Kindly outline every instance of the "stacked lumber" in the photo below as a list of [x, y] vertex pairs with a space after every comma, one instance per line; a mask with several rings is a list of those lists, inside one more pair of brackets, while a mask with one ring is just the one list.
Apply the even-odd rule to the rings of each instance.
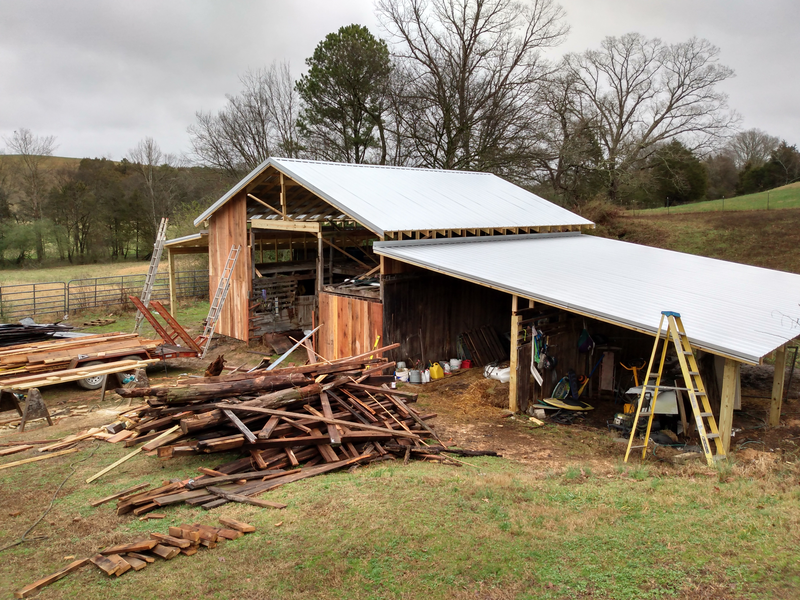
[[72, 330], [72, 326], [60, 324], [0, 324], [0, 347], [31, 343], [51, 338], [55, 332], [64, 332]]
[[180, 554], [191, 556], [198, 553], [200, 549], [214, 549], [220, 544], [255, 531], [255, 526], [232, 519], [222, 517], [218, 520], [222, 528], [196, 523], [170, 527], [167, 534], [156, 532], [150, 533], [148, 538], [140, 539], [130, 543], [113, 546], [105, 549], [93, 556], [74, 561], [62, 569], [15, 592], [15, 598], [25, 598], [35, 595], [44, 587], [89, 564], [93, 564], [107, 575], [117, 577], [131, 570], [139, 571], [160, 560], [170, 560]]
[[11, 346], [0, 350], [0, 381], [5, 379], [75, 369], [79, 362], [83, 364], [93, 361], [109, 362], [115, 359], [130, 357], [146, 357], [161, 344], [161, 340], [148, 340], [140, 338], [137, 334], [112, 333], [86, 336]]
[[343, 468], [399, 457], [451, 461], [440, 454], [448, 448], [429, 448], [422, 440], [436, 436], [425, 421], [436, 416], [415, 410], [416, 394], [391, 389], [377, 374], [395, 365], [378, 356], [398, 346], [391, 345], [360, 356], [296, 367], [181, 380], [170, 386], [115, 390], [125, 398], [146, 398], [146, 404], [121, 415], [128, 429], [138, 436], [122, 443], [145, 444], [138, 450], [165, 460], [180, 456], [238, 452], [240, 457], [201, 471], [202, 475], [183, 481], [173, 481], [153, 489], [118, 498], [117, 513], [142, 515], [172, 504], [185, 503], [210, 509], [235, 501], [276, 508], [284, 506], [255, 498], [288, 483]]

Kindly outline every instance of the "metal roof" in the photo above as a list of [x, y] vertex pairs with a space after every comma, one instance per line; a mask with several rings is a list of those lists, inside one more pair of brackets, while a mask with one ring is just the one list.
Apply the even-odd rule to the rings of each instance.
[[270, 158], [253, 171], [195, 220], [196, 226], [271, 166], [277, 169], [379, 235], [391, 231], [563, 226], [591, 226], [592, 222], [492, 174], [487, 173], [365, 165], [279, 158]]
[[562, 233], [419, 241], [378, 242], [374, 244], [375, 251], [382, 255], [626, 327], [652, 334], [657, 330], [662, 310], [679, 311], [691, 341], [698, 348], [755, 365], [765, 355], [800, 334], [800, 275], [755, 267], [577, 233]]
[[[186, 245], [196, 246], [201, 245], [208, 245], [208, 231], [202, 231], [197, 233], [187, 235], [165, 241], [165, 246], [172, 247], [180, 247]], [[195, 242], [200, 242], [200, 244], [193, 243]]]

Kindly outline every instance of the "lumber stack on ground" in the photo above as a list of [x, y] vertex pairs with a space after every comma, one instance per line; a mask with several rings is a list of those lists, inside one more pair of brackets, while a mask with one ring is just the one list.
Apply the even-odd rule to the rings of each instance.
[[[117, 497], [117, 513], [140, 516], [164, 507], [182, 503], [212, 509], [234, 501], [269, 508], [280, 509], [286, 506], [259, 496], [283, 485], [336, 470], [399, 457], [442, 460], [441, 450], [427, 451], [425, 440], [435, 435], [426, 422], [436, 414], [424, 414], [413, 407], [417, 395], [381, 386], [391, 378], [380, 375], [394, 366], [381, 356], [396, 344], [354, 357], [269, 371], [264, 369], [219, 376], [179, 379], [174, 385], [115, 390], [123, 398], [142, 398], [146, 403], [122, 415], [127, 428], [138, 434], [132, 443], [146, 442], [143, 451], [164, 461], [179, 456], [239, 452], [240, 459], [204, 466], [198, 476], [187, 480], [166, 482], [159, 487]], [[164, 431], [175, 430], [164, 438]]]
[[169, 535], [153, 531], [148, 538], [141, 539], [107, 548], [93, 556], [74, 561], [62, 569], [15, 592], [15, 598], [27, 598], [37, 594], [41, 589], [90, 563], [109, 576], [118, 577], [131, 570], [139, 571], [156, 562], [156, 557], [165, 560], [169, 560], [181, 554], [192, 556], [202, 548], [212, 550], [220, 543], [256, 531], [254, 526], [230, 518], [220, 517], [221, 527], [197, 524], [183, 524], [178, 527], [169, 527]]
[[14, 345], [0, 349], [0, 381], [8, 379], [74, 369], [78, 364], [93, 361], [109, 362], [132, 356], [146, 357], [163, 342], [159, 340], [151, 340], [140, 338], [137, 334], [117, 333], [110, 333]]

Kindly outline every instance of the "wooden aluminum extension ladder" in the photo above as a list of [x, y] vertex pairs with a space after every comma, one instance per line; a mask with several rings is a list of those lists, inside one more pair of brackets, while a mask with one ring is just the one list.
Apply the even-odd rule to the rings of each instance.
[[221, 274], [216, 292], [211, 304], [202, 336], [198, 337], [198, 341], [202, 346], [202, 353], [199, 358], [204, 357], [209, 347], [212, 336], [226, 299], [230, 285], [230, 279], [242, 246], [232, 246], [224, 268]]
[[[637, 407], [624, 460], [627, 461], [632, 449], [642, 447], [642, 459], [646, 456], [659, 388], [667, 386], [661, 386], [661, 380], [668, 348], [671, 341], [676, 351], [686, 388], [668, 388], [684, 390], [688, 395], [704, 455], [709, 466], [713, 466], [716, 460], [723, 460], [727, 458], [723, 443], [711, 409], [708, 397], [700, 375], [698, 365], [679, 313], [668, 311], [663, 311], [648, 367], [642, 386], [642, 390]], [[655, 385], [649, 383], [665, 320], [667, 327]], [[644, 446], [633, 446], [640, 417], [647, 416], [648, 420], [644, 438]], [[712, 453], [712, 449], [709, 440], [713, 440], [715, 444], [716, 454]], [[653, 390], [648, 402], [646, 402], [649, 390]]]
[[[151, 296], [166, 238], [166, 233], [168, 218], [162, 218], [157, 233], [153, 253], [140, 298], [142, 303], [145, 307], [149, 306]], [[138, 333], [145, 315], [141, 310], [137, 310], [134, 329], [133, 333]]]

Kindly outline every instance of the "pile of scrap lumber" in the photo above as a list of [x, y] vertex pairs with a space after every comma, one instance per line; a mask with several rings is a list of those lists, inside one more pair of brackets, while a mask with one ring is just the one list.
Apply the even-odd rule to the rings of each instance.
[[242, 457], [201, 471], [202, 475], [188, 480], [171, 482], [158, 488], [119, 500], [116, 513], [142, 515], [170, 504], [185, 503], [210, 509], [232, 501], [279, 508], [283, 506], [254, 498], [264, 492], [295, 481], [353, 465], [399, 457], [459, 462], [440, 454], [444, 452], [460, 453], [440, 445], [431, 448], [422, 441], [436, 435], [425, 422], [436, 414], [422, 414], [411, 406], [416, 400], [416, 394], [391, 389], [378, 374], [395, 366], [378, 356], [399, 345], [395, 344], [355, 357], [269, 371], [261, 370], [224, 376], [178, 380], [177, 385], [115, 390], [125, 398], [147, 398], [147, 403], [122, 414], [133, 443], [147, 442], [140, 448], [86, 481], [90, 482], [141, 451], [163, 458], [237, 451]]
[[131, 570], [140, 571], [158, 559], [170, 560], [180, 554], [191, 556], [197, 553], [201, 548], [214, 549], [219, 544], [229, 540], [234, 540], [244, 535], [255, 531], [255, 527], [249, 524], [223, 517], [218, 520], [222, 527], [216, 527], [196, 523], [170, 527], [167, 534], [152, 532], [148, 538], [107, 548], [93, 556], [74, 561], [62, 569], [15, 592], [15, 598], [25, 598], [36, 595], [42, 588], [91, 563], [109, 576], [118, 577]]
[[58, 332], [66, 332], [73, 329], [71, 325], [57, 324], [48, 324], [20, 323], [18, 324], [0, 324], [0, 347], [31, 343], [48, 339]]
[[108, 362], [125, 358], [146, 358], [161, 344], [161, 340], [148, 340], [140, 338], [137, 334], [109, 333], [11, 346], [0, 351], [0, 380], [60, 371], [74, 370], [78, 365], [96, 361]]

